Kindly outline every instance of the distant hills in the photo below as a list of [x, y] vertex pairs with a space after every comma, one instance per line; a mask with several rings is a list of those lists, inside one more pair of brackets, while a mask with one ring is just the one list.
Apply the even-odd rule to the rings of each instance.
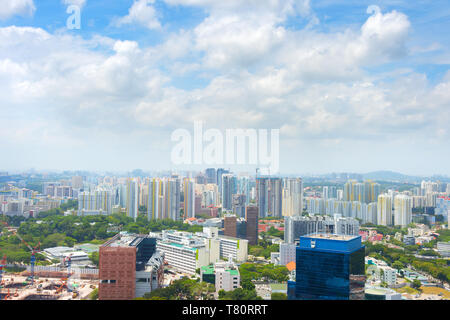
[[397, 181], [414, 180], [423, 179], [423, 177], [411, 176], [405, 175], [401, 173], [390, 171], [373, 171], [375, 172], [371, 172], [364, 174], [363, 175], [364, 179], [379, 180], [393, 181]]
[[440, 176], [432, 176], [428, 177], [422, 176], [414, 176], [406, 175], [401, 173], [390, 171], [376, 171], [363, 174], [364, 179], [376, 180], [383, 181], [403, 181], [401, 182], [411, 181], [433, 180], [434, 181], [439, 180], [443, 182], [450, 182], [450, 177]]

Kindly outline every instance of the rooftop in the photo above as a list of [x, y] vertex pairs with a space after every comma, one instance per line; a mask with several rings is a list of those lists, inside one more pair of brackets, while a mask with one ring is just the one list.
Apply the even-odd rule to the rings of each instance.
[[357, 238], [359, 236], [351, 235], [346, 235], [328, 234], [310, 234], [303, 237], [306, 237], [316, 239], [326, 239], [330, 240], [347, 241]]
[[144, 235], [133, 234], [123, 233], [119, 233], [111, 239], [103, 244], [102, 246], [105, 247], [127, 247], [131, 246], [135, 247], [139, 245], [139, 244], [144, 238], [148, 238], [150, 236]]
[[292, 262], [289, 262], [286, 266], [287, 269], [291, 272], [296, 269], [296, 263], [294, 261], [290, 261]]

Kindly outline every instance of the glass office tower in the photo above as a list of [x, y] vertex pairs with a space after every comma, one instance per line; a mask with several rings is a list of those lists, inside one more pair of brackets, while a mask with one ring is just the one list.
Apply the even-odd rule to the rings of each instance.
[[300, 244], [296, 249], [296, 281], [289, 284], [289, 299], [296, 300], [355, 300], [364, 299], [365, 269], [364, 261], [365, 253], [365, 248], [361, 243], [361, 236], [338, 235], [322, 234], [313, 234], [300, 237]]

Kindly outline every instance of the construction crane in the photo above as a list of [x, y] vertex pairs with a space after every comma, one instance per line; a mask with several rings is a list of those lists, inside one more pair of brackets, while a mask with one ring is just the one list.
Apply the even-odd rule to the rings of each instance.
[[[39, 250], [40, 246], [40, 242], [38, 242], [38, 243], [34, 248], [30, 245], [21, 237], [17, 231], [14, 233], [21, 242], [26, 245], [31, 252], [31, 257], [30, 261], [31, 269], [31, 274], [30, 278], [31, 284], [34, 284], [34, 268], [36, 261], [36, 254]], [[9, 225], [4, 221], [0, 221], [7, 227], [9, 227]]]
[[72, 255], [74, 254], [69, 254], [69, 255], [65, 257], [63, 261], [64, 265], [67, 260], [67, 269], [68, 273], [67, 278], [67, 288], [70, 293], [72, 290], [71, 284], [70, 281], [71, 275], [71, 271]]

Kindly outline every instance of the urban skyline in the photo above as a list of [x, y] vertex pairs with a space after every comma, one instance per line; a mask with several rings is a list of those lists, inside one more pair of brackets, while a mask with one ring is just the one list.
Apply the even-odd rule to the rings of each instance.
[[[39, 0], [0, 0], [0, 134], [2, 145], [0, 160], [0, 301], [4, 301], [123, 300], [149, 300], [150, 314], [160, 308], [168, 318], [203, 316], [225, 318], [261, 315], [279, 317], [286, 309], [270, 300], [297, 300], [292, 306], [302, 308], [302, 300], [433, 300], [450, 301], [450, 2], [446, 0]], [[169, 309], [163, 301], [178, 300]]]

